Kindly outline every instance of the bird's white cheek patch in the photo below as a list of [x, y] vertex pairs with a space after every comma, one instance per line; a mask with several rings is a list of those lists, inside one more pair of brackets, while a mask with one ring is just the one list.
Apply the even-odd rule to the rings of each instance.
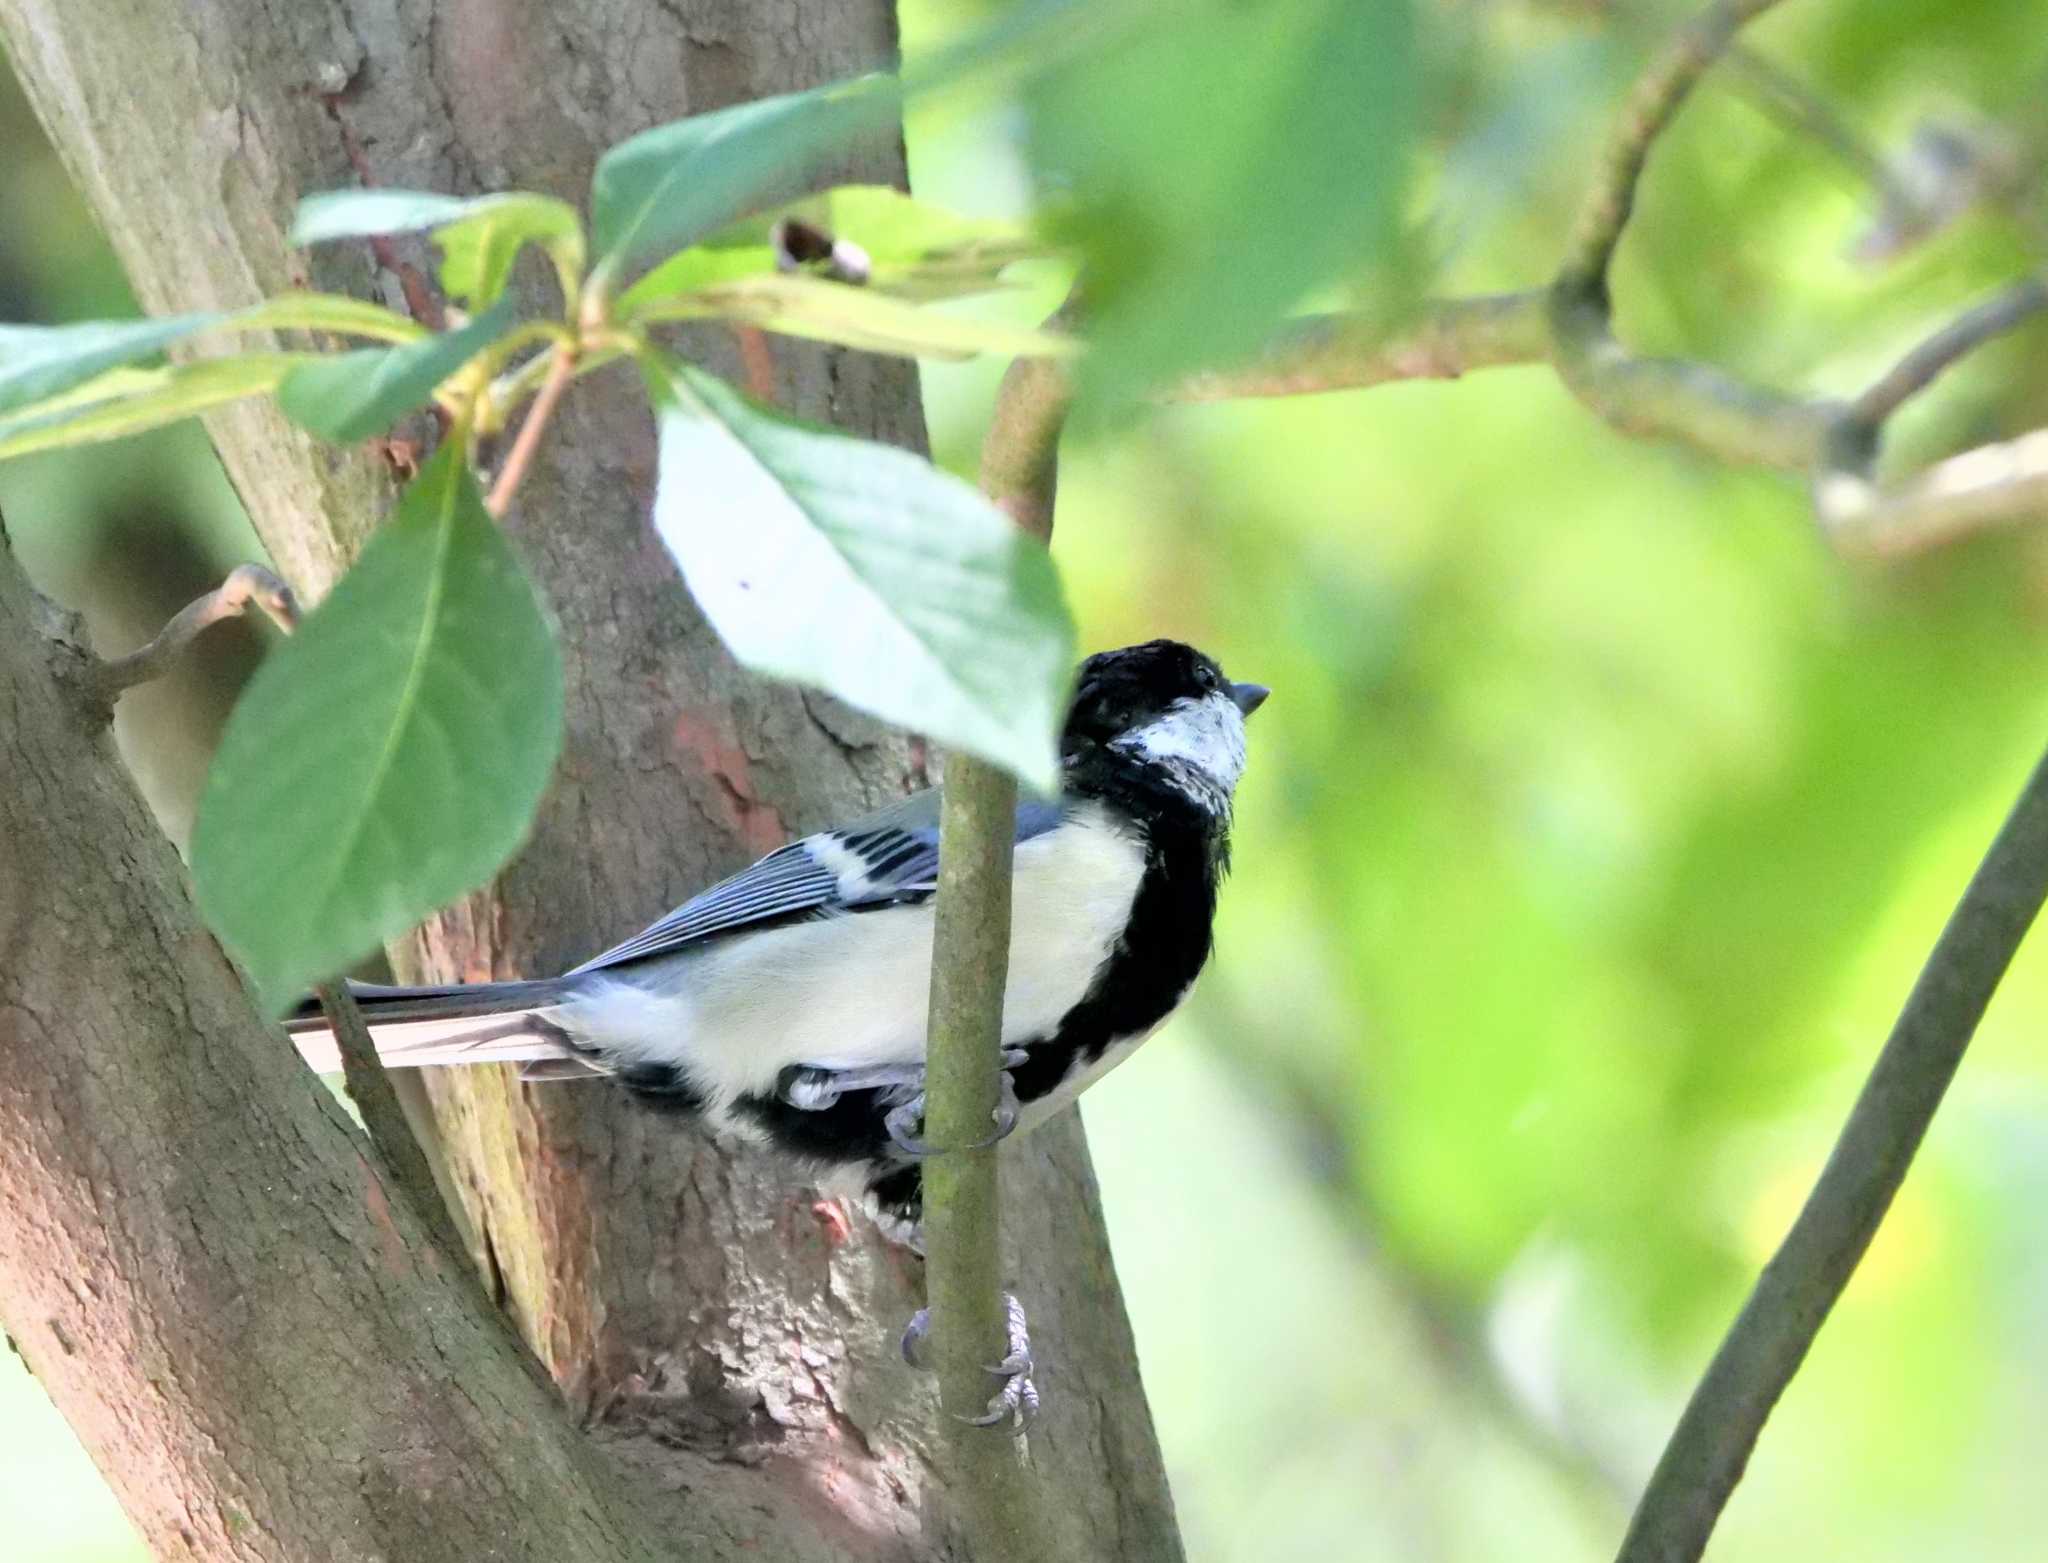
[[1199, 700], [1179, 699], [1161, 717], [1118, 740], [1116, 746], [1135, 752], [1156, 763], [1187, 767], [1228, 793], [1240, 778], [1247, 758], [1243, 715], [1228, 696], [1217, 694]]

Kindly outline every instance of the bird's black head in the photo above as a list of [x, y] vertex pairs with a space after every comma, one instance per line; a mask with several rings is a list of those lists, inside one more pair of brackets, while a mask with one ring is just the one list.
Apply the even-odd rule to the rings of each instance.
[[1157, 640], [1091, 656], [1081, 667], [1061, 744], [1069, 765], [1102, 753], [1161, 768], [1208, 803], [1227, 807], [1245, 758], [1244, 720], [1268, 695], [1263, 686], [1231, 683], [1214, 660], [1193, 648], [1171, 640]]

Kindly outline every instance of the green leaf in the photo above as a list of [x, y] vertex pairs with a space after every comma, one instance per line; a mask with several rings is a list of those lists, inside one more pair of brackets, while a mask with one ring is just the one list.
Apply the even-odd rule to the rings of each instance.
[[285, 292], [225, 318], [223, 324], [238, 330], [281, 330], [296, 329], [366, 337], [397, 343], [416, 341], [430, 335], [428, 329], [410, 318], [384, 306], [344, 295], [319, 292]]
[[788, 218], [800, 219], [839, 238], [850, 238], [865, 250], [877, 268], [913, 263], [933, 255], [986, 246], [1015, 246], [1037, 254], [1051, 253], [1051, 247], [1015, 219], [966, 216], [914, 197], [890, 186], [866, 184], [840, 186], [805, 196], [719, 230], [702, 241], [708, 248], [768, 247], [774, 224]]
[[1062, 230], [1080, 242], [1087, 276], [1090, 354], [1082, 374], [1083, 393], [1114, 404], [1198, 367], [1251, 354], [1309, 291], [1394, 254], [1416, 107], [1413, 18], [1405, 0], [1190, 0], [1158, 11], [1138, 33], [1053, 73], [1032, 95], [1033, 147], [1041, 169], [1070, 186], [1074, 198]]
[[0, 419], [0, 459], [42, 450], [93, 443], [149, 430], [242, 398], [272, 391], [308, 354], [250, 354], [146, 370], [112, 369], [63, 396], [37, 405], [12, 418]]
[[566, 299], [573, 301], [586, 256], [582, 223], [575, 209], [557, 198], [522, 192], [484, 198], [472, 204], [470, 216], [436, 229], [435, 240], [444, 254], [439, 274], [444, 291], [478, 309], [487, 308], [503, 294], [519, 252], [528, 242], [542, 244], [554, 261]]
[[566, 296], [573, 296], [586, 255], [581, 219], [573, 207], [557, 198], [531, 192], [509, 192], [466, 198], [427, 192], [376, 189], [329, 192], [306, 197], [300, 202], [289, 240], [303, 246], [336, 239], [432, 229], [444, 256], [438, 275], [446, 293], [481, 311], [502, 295], [519, 252], [528, 242], [544, 245], [553, 260]]
[[288, 417], [317, 435], [334, 442], [349, 443], [382, 433], [402, 414], [429, 401], [439, 385], [512, 328], [518, 320], [509, 300], [504, 300], [463, 327], [402, 346], [366, 349], [314, 359], [291, 371], [278, 390], [279, 405]]
[[702, 289], [645, 306], [636, 318], [642, 322], [708, 318], [735, 319], [783, 334], [833, 342], [867, 351], [959, 361], [987, 352], [1008, 356], [1062, 356], [1077, 350], [1073, 340], [1033, 329], [951, 315], [871, 292], [865, 288], [806, 275], [773, 273]]
[[1055, 255], [1054, 248], [1014, 221], [965, 217], [920, 201], [887, 186], [844, 186], [805, 198], [728, 227], [652, 268], [618, 299], [621, 316], [634, 319], [650, 304], [710, 286], [777, 273], [777, 260], [769, 238], [776, 222], [798, 217], [838, 239], [850, 239], [865, 252], [871, 265], [866, 286], [872, 292], [924, 299], [961, 297], [1000, 288], [1004, 271], [1015, 262]]
[[616, 269], [655, 251], [677, 247], [728, 223], [748, 209], [769, 185], [802, 176], [821, 155], [896, 120], [901, 92], [894, 77], [876, 74], [811, 90], [757, 100], [657, 127], [621, 142], [600, 159], [593, 179], [592, 208], [595, 245], [606, 266]]
[[1072, 666], [1073, 632], [1050, 555], [965, 483], [910, 453], [786, 418], [698, 369], [650, 357], [643, 363], [661, 431], [655, 524], [697, 602], [735, 655], [751, 668], [820, 687], [848, 703], [1004, 765], [1033, 787], [1050, 791], [1057, 783], [1057, 736]]
[[317, 193], [301, 198], [287, 242], [302, 246], [346, 238], [375, 236], [433, 228], [468, 215], [477, 200], [437, 193], [387, 189], [360, 189]]
[[106, 370], [155, 354], [168, 344], [222, 323], [230, 317], [218, 311], [130, 321], [95, 321], [57, 327], [0, 326], [0, 413], [7, 413], [59, 396]]
[[[145, 379], [132, 388], [105, 377], [184, 338], [212, 330], [310, 329], [404, 342], [426, 335], [422, 327], [383, 307], [338, 295], [295, 291], [234, 312], [205, 312], [130, 321], [94, 321], [59, 327], [0, 326], [0, 414], [16, 415], [0, 423], [0, 434], [51, 426], [51, 415], [85, 402], [97, 402], [166, 384], [160, 379]], [[236, 372], [218, 367], [179, 381], [181, 395], [204, 386], [223, 388], [235, 382]], [[279, 355], [250, 355], [250, 362], [274, 366]], [[100, 439], [150, 425], [139, 424], [92, 436]], [[197, 402], [185, 411], [197, 411], [229, 395]]]
[[619, 318], [629, 321], [660, 318], [651, 312], [665, 301], [694, 293], [705, 288], [777, 273], [774, 251], [766, 243], [725, 246], [700, 245], [681, 251], [645, 274], [619, 297], [615, 311]]
[[490, 519], [458, 446], [447, 444], [431, 459], [329, 597], [265, 660], [232, 714], [204, 791], [192, 841], [192, 866], [201, 909], [274, 1010], [488, 878], [523, 841], [556, 759], [562, 727], [562, 674], [558, 651], [538, 596], [503, 534]]

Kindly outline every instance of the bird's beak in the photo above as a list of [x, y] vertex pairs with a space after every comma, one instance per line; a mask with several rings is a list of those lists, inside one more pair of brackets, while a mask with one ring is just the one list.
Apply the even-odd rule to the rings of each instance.
[[1237, 683], [1232, 685], [1232, 696], [1241, 713], [1247, 717], [1266, 701], [1271, 692], [1267, 686], [1249, 683]]

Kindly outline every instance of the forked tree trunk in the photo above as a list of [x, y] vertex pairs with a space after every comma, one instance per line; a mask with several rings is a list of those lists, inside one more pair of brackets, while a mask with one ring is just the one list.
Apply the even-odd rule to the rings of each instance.
[[[367, 182], [458, 191], [524, 186], [580, 199], [601, 148], [651, 123], [889, 63], [895, 28], [885, 0], [599, 0], [568, 7], [474, 0], [270, 4], [249, 0], [0, 0], [0, 30], [28, 92], [152, 311], [231, 307], [302, 280], [416, 302], [431, 256], [402, 243], [394, 276], [353, 246], [297, 257], [282, 236], [301, 193]], [[441, 1138], [489, 1279], [580, 1419], [644, 1487], [684, 1491], [689, 1522], [674, 1544], [687, 1557], [970, 1555], [948, 1519], [930, 1388], [896, 1362], [893, 1336], [917, 1298], [915, 1272], [856, 1219], [849, 1239], [784, 1166], [723, 1150], [599, 1087], [520, 1087], [506, 1071], [447, 1072], [432, 1088]], [[440, 918], [395, 957], [407, 975], [474, 978], [561, 970], [767, 847], [917, 784], [920, 767], [899, 737], [824, 700], [740, 674], [693, 609], [646, 524], [654, 464], [653, 428], [622, 370], [572, 391], [510, 523], [560, 619], [570, 695], [566, 754], [529, 846], [492, 889]], [[166, 1513], [216, 1500], [188, 1474], [195, 1459], [257, 1488], [296, 1487], [298, 1466], [265, 1452], [295, 1376], [314, 1394], [347, 1398], [354, 1368], [313, 1341], [246, 1374], [210, 1354], [232, 1349], [233, 1330], [187, 1340], [148, 1272], [193, 1248], [230, 1283], [243, 1251], [212, 1239], [203, 1216], [123, 1206], [145, 1246], [110, 1250], [86, 1233], [101, 1161], [166, 1182], [262, 1183], [266, 1142], [236, 1143], [236, 1163], [191, 1169], [116, 1114], [71, 1124], [64, 1100], [0, 1094], [0, 1127], [84, 1140], [69, 1203], [49, 1208], [74, 1287], [135, 1336], [160, 1342], [161, 1395], [93, 1360], [130, 1347], [111, 1325], [81, 1340], [44, 1317], [28, 1186], [49, 1173], [32, 1158], [0, 1157], [0, 1309], [35, 1366], [78, 1351], [79, 1369], [45, 1378], [160, 1550], [183, 1545]], [[1179, 1546], [1079, 1124], [1069, 1114], [1005, 1157], [1010, 1272], [1030, 1304], [1048, 1404], [1030, 1443], [1048, 1517], [1045, 1556], [1177, 1559]], [[369, 454], [325, 451], [253, 404], [214, 419], [215, 440], [275, 560], [310, 597], [322, 593], [390, 499], [389, 477]], [[233, 1219], [256, 1230], [247, 1262], [290, 1268], [296, 1220], [320, 1227], [326, 1262], [362, 1288], [332, 1301], [398, 1333], [385, 1373], [401, 1384], [420, 1342], [422, 1294], [379, 1295], [382, 1229], [361, 1228], [363, 1190], [324, 1178], [249, 1188]], [[913, 375], [900, 364], [776, 343], [779, 399], [799, 412], [912, 446], [924, 438]], [[541, 1461], [583, 1457], [536, 1429], [526, 1483], [500, 1488], [502, 1556], [637, 1556], [628, 1542], [551, 1553], [539, 1545], [583, 1498]], [[226, 998], [191, 1016], [139, 966], [116, 991], [156, 1007], [123, 1047], [126, 1088], [154, 1105], [169, 1087], [162, 1060], [212, 1042]], [[339, 1507], [308, 1497], [306, 1533], [222, 1522], [189, 1546], [210, 1556], [351, 1557]], [[33, 1026], [16, 1020], [0, 973], [0, 1068], [15, 1074], [36, 1050], [93, 1047], [58, 1002], [83, 969], [38, 971]], [[37, 928], [41, 869], [0, 858], [0, 928]], [[275, 1062], [247, 1082], [264, 1112], [309, 1112], [304, 1084]], [[159, 962], [199, 939], [188, 918], [126, 910]], [[436, 1418], [396, 1412], [424, 1470], [448, 1457]], [[848, 150], [843, 175], [899, 181], [901, 149]], [[452, 1524], [446, 1549], [362, 1545], [363, 1557], [487, 1556]], [[465, 1374], [454, 1359], [418, 1367], [423, 1407]], [[105, 863], [77, 915], [126, 890], [120, 865]], [[304, 1200], [356, 1213], [326, 1226], [306, 1218]], [[29, 940], [37, 960], [75, 959], [62, 941]], [[320, 1155], [346, 1142], [322, 1120]], [[228, 1096], [189, 1109], [235, 1114]]]

